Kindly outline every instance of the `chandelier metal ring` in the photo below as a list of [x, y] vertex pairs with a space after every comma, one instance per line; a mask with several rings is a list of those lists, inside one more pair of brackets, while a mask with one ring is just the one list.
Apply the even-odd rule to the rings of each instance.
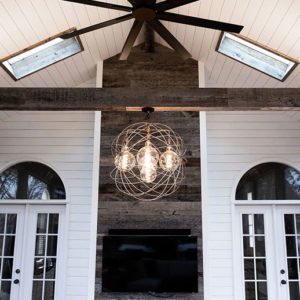
[[184, 144], [182, 138], [168, 126], [160, 123], [140, 122], [131, 125], [124, 129], [113, 141], [111, 148], [115, 161], [115, 167], [111, 173], [111, 177], [114, 181], [119, 191], [138, 200], [145, 201], [152, 201], [174, 193], [178, 188], [184, 177]]

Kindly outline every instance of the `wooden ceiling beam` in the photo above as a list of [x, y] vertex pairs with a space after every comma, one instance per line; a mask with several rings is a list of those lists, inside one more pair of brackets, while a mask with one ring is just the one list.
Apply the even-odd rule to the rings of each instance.
[[251, 88], [244, 89], [216, 88], [116, 88], [49, 88], [0, 88], [0, 110], [90, 110], [113, 111], [137, 111], [146, 106], [152, 106], [158, 111], [210, 111], [214, 110], [224, 111], [239, 110], [243, 111], [252, 110], [300, 110], [300, 88], [263, 89]]

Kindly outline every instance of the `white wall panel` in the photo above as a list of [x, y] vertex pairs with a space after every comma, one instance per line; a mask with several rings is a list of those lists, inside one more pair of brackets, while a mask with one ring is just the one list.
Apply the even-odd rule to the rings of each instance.
[[69, 209], [68, 239], [66, 243], [67, 249], [66, 279], [65, 294], [61, 299], [80, 300], [87, 299], [88, 295], [90, 247], [92, 183], [93, 148], [94, 116], [94, 112], [9, 112], [0, 119], [0, 169], [12, 162], [20, 160], [31, 160], [47, 163], [57, 170], [67, 188], [67, 197], [70, 202]]
[[234, 293], [233, 279], [232, 228], [231, 204], [234, 186], [244, 171], [255, 163], [272, 160], [285, 161], [300, 169], [300, 132], [299, 111], [292, 114], [285, 112], [207, 112], [207, 119], [208, 189], [208, 204], [206, 210], [205, 227], [208, 231], [207, 247], [208, 252], [205, 258], [208, 269], [207, 275], [209, 300], [232, 300]]

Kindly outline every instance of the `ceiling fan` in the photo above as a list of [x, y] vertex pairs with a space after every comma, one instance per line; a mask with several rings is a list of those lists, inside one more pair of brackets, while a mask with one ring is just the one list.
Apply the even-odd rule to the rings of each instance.
[[92, 0], [63, 0], [70, 2], [123, 11], [130, 13], [117, 18], [74, 31], [61, 36], [61, 38], [65, 39], [80, 35], [91, 31], [109, 26], [131, 19], [135, 19], [119, 58], [121, 60], [126, 60], [128, 57], [136, 39], [145, 21], [154, 30], [176, 51], [180, 54], [183, 59], [191, 58], [191, 55], [181, 44], [168, 30], [159, 20], [162, 20], [208, 28], [231, 32], [240, 33], [244, 26], [199, 18], [166, 12], [168, 10], [197, 1], [199, 0], [165, 0], [156, 4], [156, 0], [128, 0], [132, 6], [132, 7], [108, 3]]

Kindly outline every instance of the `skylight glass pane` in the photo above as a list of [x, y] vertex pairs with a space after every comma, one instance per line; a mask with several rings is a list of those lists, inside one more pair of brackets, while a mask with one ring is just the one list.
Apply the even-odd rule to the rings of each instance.
[[283, 81], [292, 70], [295, 66], [296, 68], [297, 62], [284, 57], [244, 39], [232, 34], [225, 32], [223, 34], [217, 51], [238, 61], [258, 70], [275, 78], [279, 80]]
[[64, 59], [82, 51], [82, 46], [78, 37], [75, 37], [67, 39], [63, 39], [59, 37], [57, 37], [30, 49], [19, 54], [10, 56], [10, 57], [2, 62], [3, 65], [7, 72], [9, 72], [12, 77], [17, 80]]

